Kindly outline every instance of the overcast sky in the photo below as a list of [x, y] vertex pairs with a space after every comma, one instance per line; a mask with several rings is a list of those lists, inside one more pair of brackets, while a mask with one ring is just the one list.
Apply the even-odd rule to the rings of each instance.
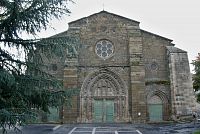
[[[52, 21], [52, 26], [56, 29], [50, 29], [39, 34], [39, 35], [43, 37], [47, 37], [67, 30], [68, 26], [68, 22], [102, 11], [104, 9], [106, 11], [126, 17], [140, 22], [140, 28], [145, 30], [168, 38], [173, 40], [177, 47], [187, 51], [189, 57], [189, 61], [192, 62], [200, 51], [200, 0], [74, 0], [75, 4], [71, 4], [69, 5], [71, 12], [70, 16], [66, 16], [60, 21]], [[191, 67], [192, 72], [193, 67]]]

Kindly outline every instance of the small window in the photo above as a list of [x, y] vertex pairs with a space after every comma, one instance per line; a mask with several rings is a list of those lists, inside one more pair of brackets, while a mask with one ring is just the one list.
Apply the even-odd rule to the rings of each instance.
[[53, 71], [57, 71], [57, 65], [56, 64], [52, 64], [52, 69]]

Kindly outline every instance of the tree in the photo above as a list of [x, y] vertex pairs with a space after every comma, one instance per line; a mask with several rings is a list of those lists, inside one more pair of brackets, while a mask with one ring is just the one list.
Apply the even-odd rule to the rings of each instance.
[[[56, 106], [62, 103], [63, 99], [66, 97], [62, 89], [62, 83], [46, 72], [41, 69], [42, 63], [41, 58], [36, 56], [37, 49], [44, 47], [45, 43], [41, 43], [41, 40], [31, 39], [25, 39], [21, 37], [21, 33], [25, 33], [34, 36], [43, 29], [46, 30], [49, 23], [53, 18], [60, 19], [64, 15], [71, 14], [67, 6], [69, 2], [73, 2], [70, 0], [1, 0], [0, 3], [0, 127], [5, 131], [6, 126], [15, 127], [16, 123], [20, 123], [18, 124], [21, 125], [31, 118], [35, 116], [34, 108], [36, 108], [48, 112], [48, 106]], [[48, 48], [54, 51], [58, 50], [57, 44], [51, 44]], [[24, 55], [22, 57], [18, 57], [17, 53], [21, 53]], [[29, 59], [31, 57], [37, 57], [34, 61]], [[8, 51], [8, 49], [14, 50], [14, 52]]]
[[[196, 91], [200, 91], [200, 52], [195, 60], [193, 60], [192, 64], [194, 65], [194, 69], [195, 73], [193, 76], [193, 87], [195, 90]], [[197, 102], [200, 102], [200, 93], [198, 93], [197, 96]]]

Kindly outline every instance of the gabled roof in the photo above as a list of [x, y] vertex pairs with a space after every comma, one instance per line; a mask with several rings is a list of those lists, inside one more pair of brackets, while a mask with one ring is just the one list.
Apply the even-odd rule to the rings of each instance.
[[159, 35], [157, 34], [155, 34], [151, 32], [146, 31], [142, 29], [141, 30], [141, 31], [147, 33], [158, 37], [169, 41], [170, 42], [174, 41], [173, 40]]
[[[108, 14], [119, 18], [124, 19], [131, 22], [138, 23], [139, 26], [140, 22], [127, 18], [113, 13], [108, 12], [103, 10], [104, 11], [101, 11], [97, 13], [95, 13], [86, 17], [81, 18], [77, 20], [70, 22], [69, 21], [69, 25], [73, 23], [75, 23], [79, 21], [81, 21], [90, 17], [101, 14]], [[170, 39], [156, 34], [146, 31], [141, 29], [142, 32], [148, 33], [155, 36], [162, 38], [171, 42], [174, 41]]]
[[187, 53], [187, 52], [183, 50], [173, 46], [167, 46], [167, 50], [171, 53]]
[[127, 18], [113, 13], [108, 12], [103, 10], [104, 11], [101, 11], [97, 13], [90, 15], [86, 17], [81, 18], [77, 20], [70, 22], [69, 21], [69, 25], [72, 23], [74, 23], [78, 21], [81, 21], [82, 20], [96, 15], [106, 13], [104, 14], [109, 14], [113, 16], [117, 17], [128, 20], [129, 21], [131, 21], [139, 24], [140, 22]]
[[[137, 23], [139, 26], [140, 22], [127, 18], [113, 13], [108, 12], [103, 10], [104, 11], [101, 11], [97, 13], [95, 13], [86, 17], [81, 18], [74, 21], [69, 22], [69, 25], [83, 20], [87, 19], [87, 18], [95, 16], [101, 14], [106, 14], [116, 17], [127, 20], [127, 21]], [[174, 41], [173, 40], [159, 35], [157, 34], [155, 34], [151, 32], [145, 31], [147, 30], [140, 29], [141, 31], [142, 32], [150, 34], [157, 37], [161, 38], [170, 42]], [[65, 36], [63, 35], [67, 34], [68, 30], [63, 32], [62, 32], [55, 35], [51, 36], [51, 38], [62, 36]], [[174, 47], [174, 44], [170, 44], [173, 45]]]

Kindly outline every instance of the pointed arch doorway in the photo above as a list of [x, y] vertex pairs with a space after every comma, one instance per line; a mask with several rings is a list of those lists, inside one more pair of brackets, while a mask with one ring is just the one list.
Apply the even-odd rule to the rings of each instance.
[[163, 119], [163, 105], [162, 101], [159, 96], [154, 95], [149, 101], [148, 107], [149, 113], [149, 120], [152, 121], [162, 121]]
[[81, 122], [100, 122], [104, 123], [109, 122], [128, 122], [128, 91], [124, 83], [119, 76], [115, 73], [107, 69], [103, 69], [96, 71], [89, 75], [85, 80], [83, 85], [81, 89], [80, 100], [80, 116]]

